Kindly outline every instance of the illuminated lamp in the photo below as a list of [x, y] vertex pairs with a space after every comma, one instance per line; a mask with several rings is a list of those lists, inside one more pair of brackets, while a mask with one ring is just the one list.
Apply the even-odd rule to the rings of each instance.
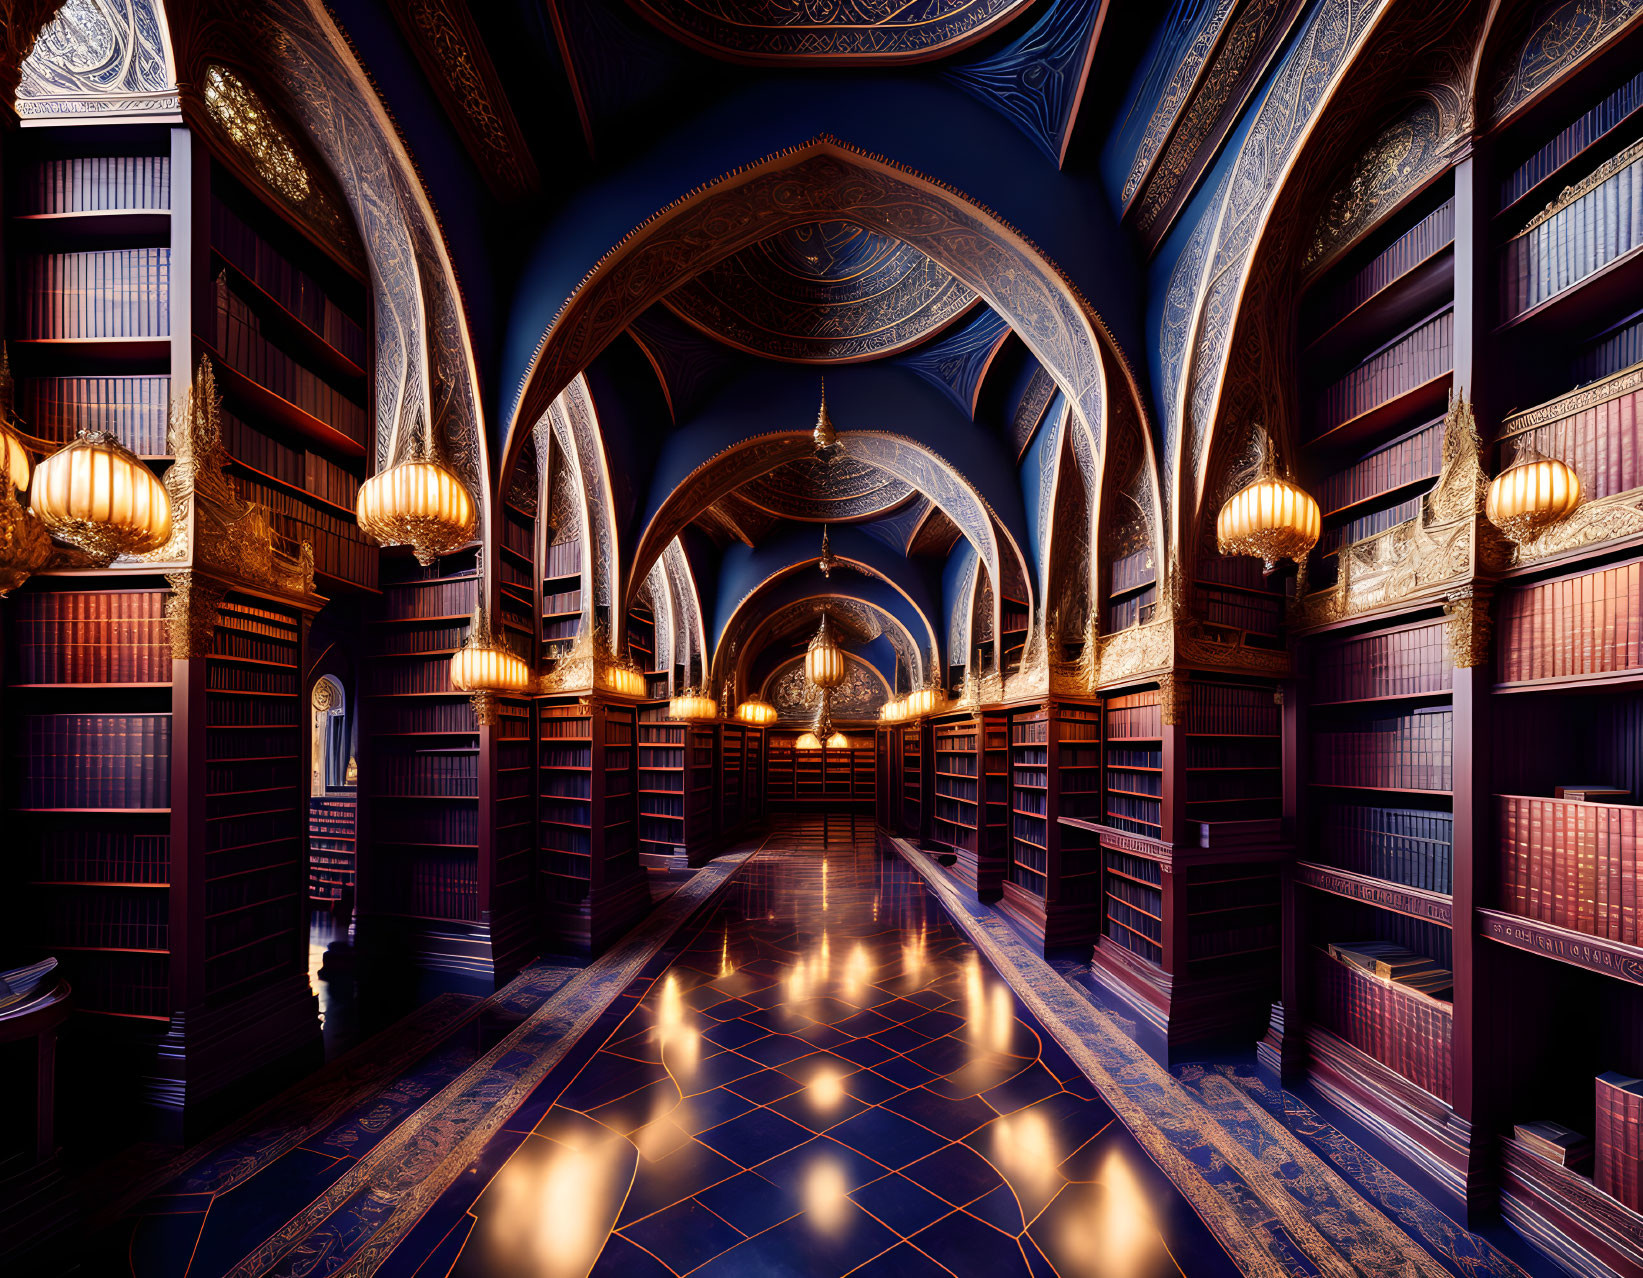
[[844, 652], [834, 639], [829, 624], [828, 615], [824, 610], [818, 630], [812, 639], [806, 652], [804, 669], [807, 680], [819, 689], [832, 689], [843, 683], [847, 676], [846, 660]]
[[1262, 559], [1266, 573], [1274, 570], [1280, 557], [1300, 563], [1320, 538], [1321, 512], [1317, 502], [1304, 490], [1278, 475], [1270, 449], [1265, 449], [1258, 477], [1227, 500], [1217, 518], [1217, 544], [1222, 555], [1248, 555]]
[[742, 722], [759, 726], [763, 726], [775, 721], [778, 712], [773, 705], [759, 698], [754, 698], [743, 702], [737, 707], [736, 718]]
[[1582, 487], [1578, 475], [1564, 462], [1542, 456], [1527, 448], [1512, 465], [1498, 475], [1490, 484], [1485, 505], [1486, 516], [1506, 537], [1519, 544], [1526, 543], [1573, 512], [1582, 500]]
[[359, 489], [356, 508], [357, 522], [362, 532], [381, 545], [409, 545], [420, 564], [429, 565], [440, 555], [450, 553], [472, 540], [477, 524], [477, 511], [471, 495], [456, 474], [436, 459], [421, 441], [412, 456], [367, 479]]
[[16, 421], [14, 410], [12, 384], [8, 353], [4, 345], [0, 345], [0, 464], [9, 475], [12, 486], [20, 492], [28, 488], [31, 471], [31, 458], [27, 447], [15, 429]]
[[109, 432], [82, 432], [77, 439], [40, 463], [33, 474], [30, 507], [49, 533], [85, 552], [95, 563], [105, 566], [122, 554], [142, 554], [165, 545], [170, 536], [172, 512], [169, 494], [150, 470]]
[[847, 749], [849, 746], [849, 741], [846, 735], [841, 732], [835, 731], [832, 735], [827, 738], [826, 743], [827, 748], [834, 749]]
[[450, 664], [450, 682], [456, 691], [478, 695], [518, 694], [527, 691], [531, 684], [531, 672], [528, 663], [492, 634], [487, 624], [477, 612], [469, 637], [460, 649], [452, 656]]
[[645, 697], [648, 687], [644, 674], [638, 669], [631, 656], [624, 656], [605, 668], [604, 672], [607, 685], [612, 692], [619, 696], [636, 699], [641, 699]]
[[938, 701], [936, 690], [931, 686], [909, 693], [904, 703], [906, 717], [917, 718], [934, 712], [937, 707]]
[[801, 750], [814, 750], [823, 748], [821, 741], [814, 732], [806, 731], [797, 738], [794, 743], [794, 748]]
[[670, 719], [686, 721], [712, 720], [717, 717], [717, 705], [713, 699], [694, 689], [685, 689], [670, 700], [668, 713]]

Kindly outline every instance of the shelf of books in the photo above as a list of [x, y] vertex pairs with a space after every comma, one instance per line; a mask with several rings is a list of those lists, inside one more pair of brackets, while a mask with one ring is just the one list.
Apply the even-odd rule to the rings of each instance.
[[974, 889], [980, 829], [981, 776], [980, 721], [973, 715], [939, 717], [933, 721], [933, 791], [930, 841], [949, 850], [957, 858], [954, 874]]
[[475, 553], [469, 550], [442, 557], [426, 568], [407, 557], [384, 558], [381, 598], [366, 626], [369, 657], [361, 715], [363, 784], [361, 788], [359, 916], [361, 930], [384, 934], [417, 964], [436, 969], [490, 973], [491, 939], [480, 913], [480, 812], [481, 752], [477, 719], [467, 696], [450, 688], [450, 657], [467, 638], [480, 587]]
[[168, 592], [162, 586], [113, 590], [32, 589], [15, 597], [9, 677], [9, 752], [19, 763], [8, 802], [31, 862], [24, 870], [32, 944], [60, 960], [82, 1011], [101, 1021], [150, 1022], [150, 1030], [162, 1030], [171, 1013], [172, 787], [173, 665], [163, 611]]
[[209, 167], [210, 276], [214, 285], [214, 307], [196, 313], [195, 338], [212, 358], [224, 404], [223, 435], [243, 496], [267, 507], [276, 530], [294, 542], [307, 541], [314, 547], [316, 573], [323, 592], [378, 587], [378, 551], [357, 528], [353, 512], [370, 444], [364, 317], [366, 309], [364, 284], [262, 202], [217, 162]]
[[915, 722], [902, 725], [894, 731], [900, 763], [899, 823], [902, 835], [917, 841], [927, 837], [929, 828], [927, 794], [931, 768], [926, 744], [930, 740], [924, 723]]
[[769, 811], [797, 811], [821, 806], [864, 811], [873, 810], [876, 776], [873, 765], [873, 747], [868, 738], [846, 732], [848, 746], [798, 749], [795, 744], [804, 732], [798, 729], [766, 729], [767, 754], [766, 805]]
[[693, 864], [700, 864], [716, 850], [716, 841], [719, 834], [715, 796], [718, 768], [719, 724], [691, 722], [686, 735], [686, 835], [689, 858]]
[[728, 722], [721, 726], [721, 780], [719, 794], [718, 828], [724, 838], [758, 820], [762, 812], [763, 775], [760, 760], [763, 750], [764, 728], [736, 722]]
[[568, 538], [551, 544], [546, 549], [541, 598], [542, 626], [541, 632], [545, 657], [556, 657], [568, 651], [580, 634], [583, 611], [582, 600], [582, 552], [580, 538]]
[[638, 832], [640, 855], [647, 865], [685, 865], [689, 859], [686, 823], [686, 724], [669, 719], [667, 702], [643, 704], [638, 712]]
[[1514, 1010], [1567, 1049], [1505, 1075], [1499, 1108], [1514, 1130], [1503, 1143], [1502, 1210], [1508, 1220], [1533, 1237], [1547, 1238], [1549, 1224], [1606, 1267], [1625, 1274], [1643, 1252], [1637, 1120], [1643, 1073], [1643, 940], [1634, 909], [1643, 771], [1635, 748], [1643, 721], [1643, 561], [1610, 554], [1570, 572], [1567, 564], [1512, 583], [1498, 600], [1495, 645], [1493, 851], [1479, 868], [1477, 927], [1486, 947], [1491, 981], [1511, 984]]
[[1112, 560], [1109, 567], [1109, 589], [1106, 602], [1105, 633], [1114, 633], [1153, 620], [1157, 602], [1157, 574], [1150, 548], [1145, 548]]
[[[1308, 284], [1301, 305], [1303, 330], [1317, 334], [1301, 359], [1310, 379], [1302, 394], [1312, 397], [1300, 469], [1322, 508], [1323, 531], [1308, 567], [1311, 587], [1324, 589], [1335, 581], [1342, 549], [1419, 516], [1422, 498], [1435, 481], [1441, 468], [1444, 414], [1454, 363], [1454, 247], [1456, 233], [1454, 183], [1447, 175], [1429, 187]], [[1225, 573], [1242, 573], [1245, 588], [1260, 584], [1260, 563], [1254, 559], [1212, 560]]]
[[1057, 701], [1010, 712], [1007, 725], [1009, 768], [1009, 858], [1002, 886], [1002, 906], [1047, 948], [1093, 939], [1099, 929], [1102, 910], [1101, 855], [1094, 830], [1061, 824], [1062, 817], [1093, 824], [1100, 818], [1102, 799], [1102, 707]]
[[309, 846], [308, 894], [310, 903], [316, 905], [335, 905], [346, 892], [355, 892], [357, 880], [356, 829], [356, 793], [351, 789], [328, 789], [324, 795], [310, 795], [308, 816]]
[[656, 801], [655, 792], [646, 790], [658, 770], [670, 769], [675, 747], [646, 744], [656, 736], [645, 717], [655, 710], [593, 697], [562, 697], [538, 701], [540, 868], [550, 944], [556, 949], [588, 952], [601, 949], [633, 923], [649, 902], [640, 860], [640, 849], [651, 846], [654, 817], [646, 814]]

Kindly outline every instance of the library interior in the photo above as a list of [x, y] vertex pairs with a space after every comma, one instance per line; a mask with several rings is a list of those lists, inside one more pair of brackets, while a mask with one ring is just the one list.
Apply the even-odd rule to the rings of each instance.
[[1351, 1278], [1643, 1278], [1643, 0], [2, 0], [0, 50], [0, 1271], [18, 1278], [879, 1278]]

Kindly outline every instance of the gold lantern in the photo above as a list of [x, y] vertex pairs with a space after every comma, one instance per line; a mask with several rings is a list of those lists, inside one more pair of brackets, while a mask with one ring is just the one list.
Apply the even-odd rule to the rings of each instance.
[[647, 682], [643, 673], [638, 668], [631, 655], [625, 654], [605, 668], [605, 677], [608, 688], [616, 695], [641, 700], [647, 692]]
[[1520, 544], [1528, 542], [1572, 513], [1581, 504], [1582, 488], [1578, 475], [1564, 462], [1542, 456], [1531, 448], [1523, 448], [1515, 462], [1491, 481], [1485, 504], [1485, 515], [1507, 538]]
[[109, 432], [87, 432], [39, 464], [34, 473], [30, 499], [31, 508], [50, 534], [81, 549], [97, 564], [105, 566], [120, 555], [146, 553], [166, 544], [171, 532], [171, 499], [155, 475]]
[[881, 708], [880, 715], [881, 721], [892, 724], [901, 722], [906, 716], [906, 705], [904, 699], [896, 698], [886, 702]]
[[668, 715], [670, 719], [685, 721], [697, 721], [712, 720], [717, 717], [717, 705], [711, 697], [694, 688], [687, 688], [670, 699]]
[[903, 717], [916, 718], [935, 712], [938, 702], [937, 691], [932, 687], [926, 687], [910, 693], [903, 701]]
[[821, 739], [813, 732], [807, 731], [797, 738], [794, 743], [794, 748], [801, 750], [816, 750], [822, 747]]
[[736, 711], [736, 717], [739, 721], [758, 726], [764, 726], [775, 721], [778, 713], [773, 705], [760, 698], [754, 698], [741, 702]]
[[843, 683], [847, 676], [846, 658], [843, 650], [834, 639], [829, 624], [829, 615], [824, 610], [817, 633], [812, 639], [806, 652], [804, 669], [807, 680], [819, 689], [832, 689]]
[[482, 611], [476, 611], [467, 641], [450, 659], [450, 682], [455, 691], [469, 694], [480, 724], [492, 722], [495, 699], [501, 695], [519, 695], [529, 690], [532, 680], [529, 664], [492, 633]]
[[836, 731], [826, 739], [826, 746], [830, 749], [847, 749], [849, 745], [848, 737], [842, 732]]
[[1299, 564], [1318, 541], [1321, 529], [1321, 513], [1317, 502], [1301, 488], [1279, 475], [1270, 447], [1263, 447], [1262, 463], [1256, 479], [1229, 498], [1220, 511], [1217, 522], [1218, 547], [1222, 555], [1248, 555], [1261, 558], [1268, 574], [1275, 569], [1279, 558], [1288, 558]]
[[409, 545], [420, 564], [429, 565], [439, 556], [456, 550], [471, 540], [477, 525], [477, 511], [472, 497], [456, 474], [438, 460], [426, 441], [417, 439], [412, 456], [367, 479], [358, 490], [356, 512], [359, 529], [380, 545]]

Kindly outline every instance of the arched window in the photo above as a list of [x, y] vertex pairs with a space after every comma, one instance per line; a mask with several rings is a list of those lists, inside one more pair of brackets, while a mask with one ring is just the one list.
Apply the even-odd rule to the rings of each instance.
[[326, 674], [315, 683], [311, 698], [311, 774], [312, 780], [311, 793], [317, 796], [348, 783], [347, 775], [350, 759], [344, 688], [335, 677]]

